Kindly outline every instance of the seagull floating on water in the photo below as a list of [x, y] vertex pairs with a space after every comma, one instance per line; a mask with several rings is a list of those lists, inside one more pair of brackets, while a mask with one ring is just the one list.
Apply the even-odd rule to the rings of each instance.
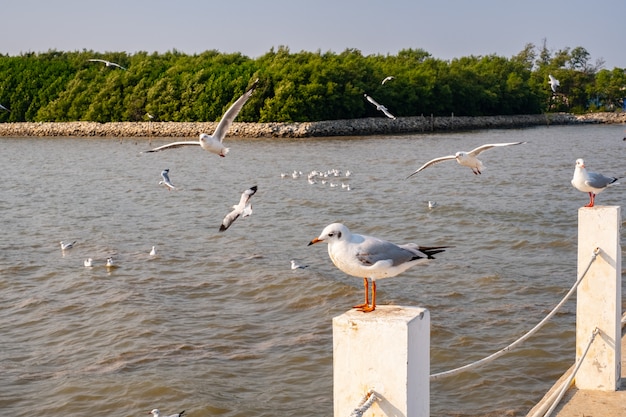
[[170, 143], [147, 151], [145, 152], [156, 152], [186, 146], [199, 146], [208, 151], [223, 157], [229, 152], [229, 148], [223, 146], [223, 141], [230, 127], [244, 105], [248, 100], [256, 88], [258, 83], [258, 78], [248, 90], [235, 101], [224, 114], [212, 136], [205, 133], [200, 134], [198, 141], [183, 141]]
[[[334, 265], [343, 272], [349, 275], [363, 278], [365, 290], [365, 299], [364, 303], [353, 307], [365, 312], [374, 311], [376, 306], [376, 279], [382, 279], [396, 276], [410, 268], [429, 259], [434, 259], [434, 255], [444, 251], [448, 246], [425, 247], [412, 243], [399, 245], [374, 237], [352, 233], [346, 226], [340, 223], [334, 223], [325, 227], [319, 237], [315, 238], [309, 242], [309, 245], [325, 241], [328, 245], [328, 253]], [[372, 301], [370, 305], [369, 301], [368, 278], [372, 280]]]
[[382, 80], [381, 84], [383, 85], [388, 81], [392, 80], [396, 77], [392, 76], [388, 76]]
[[126, 70], [126, 68], [114, 62], [109, 61], [101, 59], [90, 59], [87, 61], [94, 62], [100, 62], [104, 63], [106, 67], [116, 67]]
[[0, 109], [4, 110], [8, 112], [11, 112], [9, 109], [1, 104], [0, 105]]
[[482, 162], [476, 157], [483, 151], [496, 147], [524, 144], [525, 142], [514, 142], [510, 143], [506, 143], [486, 144], [476, 148], [468, 152], [459, 151], [454, 155], [450, 155], [433, 159], [427, 162], [410, 175], [406, 178], [408, 178], [429, 167], [438, 163], [449, 160], [455, 160], [461, 165], [471, 168], [474, 174], [481, 174], [481, 170], [484, 168]]
[[172, 185], [172, 184], [169, 177], [169, 169], [164, 169], [161, 173], [162, 181], [159, 182], [159, 185], [165, 185], [169, 191], [171, 189], [176, 189], [176, 187]]
[[106, 261], [106, 266], [107, 268], [111, 268], [115, 267], [115, 265], [114, 261], [112, 257], [108, 257]]
[[72, 249], [76, 241], [74, 241], [70, 243], [66, 243], [62, 241], [60, 243], [61, 249], [62, 251]]
[[156, 254], [156, 250], [155, 246], [152, 246], [152, 248], [149, 254], [151, 256], [155, 256]]
[[428, 208], [433, 209], [431, 208], [435, 208], [438, 204], [437, 202], [433, 201], [428, 201]]
[[373, 99], [373, 98], [366, 94], [364, 94], [365, 98], [376, 107], [376, 109], [383, 112], [388, 118], [392, 119], [396, 119], [396, 117], [388, 111], [388, 110], [385, 106], [380, 104]]
[[[161, 416], [160, 410], [158, 409], [153, 409], [152, 411], [148, 412], [148, 414], [152, 414], [153, 416], [154, 417], [165, 417], [167, 416]], [[185, 411], [186, 410], [184, 410], [179, 413], [173, 414], [167, 417], [181, 417]]]
[[608, 177], [602, 174], [587, 171], [583, 159], [577, 159], [576, 162], [573, 178], [571, 181], [572, 185], [581, 192], [588, 192], [590, 199], [589, 203], [584, 207], [594, 207], [596, 195], [612, 185], [617, 185], [618, 178], [614, 177]]
[[91, 258], [87, 258], [89, 259], [84, 260], [84, 267], [93, 267], [93, 259]]
[[236, 219], [240, 217], [246, 217], [250, 215], [252, 211], [251, 206], [249, 203], [251, 196], [255, 194], [257, 190], [257, 186], [253, 186], [243, 192], [241, 196], [240, 200], [238, 204], [233, 206], [233, 210], [225, 216], [220, 226], [219, 231], [222, 232], [228, 229]]
[[299, 269], [304, 269], [308, 267], [308, 265], [303, 265], [296, 262], [296, 261], [292, 259], [291, 262], [291, 268], [292, 270]]
[[555, 93], [558, 86], [560, 86], [560, 84], [559, 80], [558, 80], [550, 74], [549, 75], [549, 82], [552, 92]]

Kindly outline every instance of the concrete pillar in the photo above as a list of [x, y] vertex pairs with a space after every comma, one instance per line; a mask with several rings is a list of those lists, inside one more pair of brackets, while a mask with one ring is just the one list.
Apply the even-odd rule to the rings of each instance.
[[583, 389], [609, 391], [616, 391], [620, 386], [621, 334], [621, 258], [620, 235], [621, 215], [619, 206], [597, 206], [592, 208], [580, 208], [578, 212], [578, 277], [582, 274], [589, 264], [593, 251], [596, 247], [600, 249], [600, 253], [589, 269], [577, 290], [576, 335], [576, 360], [579, 360], [588, 344], [593, 331], [597, 327], [600, 331], [593, 342], [575, 378], [576, 388]]
[[369, 390], [374, 390], [379, 399], [364, 413], [364, 417], [429, 417], [430, 331], [430, 319], [429, 310], [422, 308], [378, 305], [373, 313], [365, 313], [355, 310], [351, 310], [333, 319], [334, 417], [349, 417]]

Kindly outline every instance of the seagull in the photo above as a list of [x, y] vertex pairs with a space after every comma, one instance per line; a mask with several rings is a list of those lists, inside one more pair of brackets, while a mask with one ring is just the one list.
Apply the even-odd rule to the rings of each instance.
[[115, 265], [112, 257], [108, 257], [106, 261], [106, 266], [107, 268], [111, 268], [115, 267]]
[[[376, 280], [395, 276], [428, 259], [434, 259], [434, 255], [443, 251], [449, 246], [423, 247], [413, 243], [399, 245], [374, 237], [352, 233], [346, 226], [340, 223], [334, 223], [325, 227], [319, 237], [310, 240], [309, 245], [325, 241], [328, 245], [328, 253], [334, 265], [343, 272], [349, 275], [363, 278], [365, 290], [365, 303], [353, 307], [365, 312], [374, 311], [376, 306]], [[372, 302], [369, 304], [368, 277], [372, 282]]]
[[236, 100], [224, 114], [212, 136], [205, 133], [200, 134], [198, 141], [183, 141], [170, 143], [147, 151], [145, 152], [154, 152], [186, 146], [199, 146], [208, 151], [223, 157], [229, 152], [229, 148], [223, 146], [223, 140], [234, 120], [237, 116], [244, 105], [248, 100], [256, 88], [258, 83], [258, 78], [247, 91]]
[[116, 63], [109, 61], [101, 59], [90, 59], [87, 61], [96, 62], [100, 62], [104, 63], [106, 67], [116, 67], [126, 70], [126, 68]]
[[463, 166], [470, 167], [475, 175], [481, 174], [481, 170], [483, 169], [483, 165], [481, 161], [477, 159], [477, 155], [486, 150], [497, 147], [523, 144], [527, 142], [514, 142], [510, 143], [504, 143], [486, 144], [478, 147], [468, 152], [459, 151], [454, 155], [450, 155], [433, 159], [427, 162], [410, 175], [407, 178], [407, 179], [428, 167], [447, 160], [452, 160], [456, 159], [459, 164]]
[[9, 109], [1, 104], [0, 105], [0, 109], [4, 110], [8, 112], [11, 112]]
[[388, 81], [392, 80], [396, 77], [392, 76], [387, 76], [387, 77], [383, 79], [381, 84], [383, 85]]
[[77, 242], [75, 241], [74, 241], [70, 243], [66, 243], [62, 241], [60, 243], [61, 249], [62, 251], [72, 249], [74, 244]]
[[92, 258], [87, 258], [89, 259], [84, 260], [84, 267], [93, 267], [93, 262]]
[[162, 181], [159, 182], [159, 185], [165, 185], [169, 191], [171, 189], [176, 189], [176, 187], [172, 185], [172, 184], [169, 178], [169, 169], [164, 169], [161, 173]]
[[430, 209], [435, 208], [438, 204], [437, 202], [433, 201], [428, 201], [428, 208]]
[[308, 265], [303, 265], [299, 264], [294, 260], [292, 258], [291, 263], [291, 268], [292, 270], [299, 269], [304, 269], [308, 267]]
[[572, 185], [581, 192], [588, 192], [590, 199], [589, 203], [584, 207], [594, 207], [595, 199], [596, 195], [612, 185], [617, 185], [618, 178], [614, 177], [608, 177], [601, 174], [587, 171], [585, 167], [584, 160], [579, 158], [576, 162], [573, 178], [571, 181]]
[[[166, 417], [166, 416], [161, 416], [160, 411], [159, 409], [153, 409], [152, 411], [148, 412], [148, 414], [152, 414], [153, 416], [154, 417]], [[185, 411], [186, 410], [184, 410], [179, 413], [171, 414], [173, 415], [167, 416], [167, 417], [181, 417]]]
[[155, 246], [152, 246], [152, 248], [149, 254], [150, 256], [154, 256], [156, 255], [156, 251]]
[[396, 119], [396, 117], [390, 113], [386, 107], [385, 106], [378, 103], [371, 97], [366, 94], [364, 94], [365, 98], [377, 108], [375, 109], [382, 111], [388, 118], [392, 119]]
[[225, 216], [220, 226], [219, 231], [222, 232], [229, 228], [234, 221], [241, 216], [246, 217], [250, 215], [252, 211], [251, 207], [252, 206], [248, 204], [251, 196], [255, 194], [257, 190], [257, 186], [253, 186], [243, 192], [241, 196], [240, 200], [238, 204], [233, 206], [233, 210]]
[[548, 75], [550, 80], [548, 83], [550, 84], [551, 88], [551, 90], [555, 93], [558, 86], [560, 86], [559, 80], [558, 80], [555, 78], [550, 74]]

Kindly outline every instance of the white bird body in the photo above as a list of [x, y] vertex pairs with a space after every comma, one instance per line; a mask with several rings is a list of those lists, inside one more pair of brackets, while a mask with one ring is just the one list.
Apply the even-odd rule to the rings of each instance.
[[249, 202], [251, 196], [255, 194], [257, 190], [257, 186], [253, 186], [243, 192], [240, 199], [239, 203], [236, 205], [234, 205], [232, 211], [227, 214], [224, 218], [220, 226], [219, 231], [222, 232], [228, 229], [237, 218], [242, 217], [246, 217], [252, 214], [252, 208]]
[[618, 178], [614, 177], [609, 177], [602, 174], [587, 171], [583, 159], [577, 159], [574, 174], [571, 183], [577, 189], [582, 192], [588, 192], [591, 201], [584, 207], [594, 207], [596, 195], [613, 185], [617, 185]]
[[[447, 246], [429, 247], [422, 247], [413, 243], [399, 245], [374, 237], [352, 233], [346, 226], [340, 223], [334, 223], [325, 227], [320, 236], [312, 240], [309, 245], [321, 242], [327, 243], [329, 256], [336, 267], [346, 274], [364, 279], [365, 293], [365, 304], [356, 306], [365, 312], [373, 311], [375, 307], [376, 280], [397, 276], [408, 269], [429, 259], [434, 259], [433, 255], [444, 251]], [[367, 277], [372, 280], [372, 306], [369, 305]]]
[[62, 251], [72, 249], [76, 241], [70, 242], [71, 243], [66, 243], [62, 241], [60, 243], [61, 249]]
[[87, 267], [93, 267], [93, 262], [92, 258], [87, 258], [89, 259], [84, 260], [84, 266]]
[[396, 117], [388, 111], [388, 110], [385, 106], [380, 104], [367, 94], [364, 94], [365, 98], [376, 107], [376, 109], [384, 113], [388, 118], [392, 119], [396, 119]]
[[467, 152], [462, 151], [458, 152], [454, 155], [450, 155], [433, 159], [427, 162], [410, 175], [406, 178], [408, 178], [429, 167], [438, 163], [449, 160], [456, 160], [460, 165], [468, 167], [472, 169], [473, 173], [477, 175], [480, 174], [484, 167], [483, 163], [476, 157], [483, 151], [497, 147], [516, 145], [527, 143], [525, 142], [513, 142], [511, 143], [504, 143], [486, 144], [476, 148], [471, 151]]
[[560, 84], [559, 80], [558, 80], [550, 74], [549, 75], [549, 82], [552, 91], [555, 93], [558, 86], [560, 86]]
[[294, 260], [292, 258], [291, 263], [291, 268], [292, 270], [299, 269], [304, 269], [308, 267], [308, 265], [303, 265], [299, 264]]
[[152, 246], [151, 250], [149, 254], [151, 256], [155, 256], [156, 254], [156, 250], [155, 246]]
[[168, 144], [146, 151], [147, 152], [155, 152], [187, 146], [200, 146], [205, 150], [223, 157], [229, 152], [229, 149], [223, 145], [223, 140], [234, 120], [239, 113], [243, 106], [248, 100], [256, 88], [258, 82], [258, 78], [249, 89], [235, 101], [223, 115], [213, 135], [209, 135], [205, 133], [199, 134], [199, 141], [181, 141]]
[[87, 61], [96, 62], [100, 62], [104, 63], [106, 67], [116, 67], [126, 70], [124, 67], [114, 62], [109, 61], [101, 59], [90, 59]]
[[151, 411], [147, 413], [153, 415], [153, 417], [181, 417], [185, 411], [186, 410], [181, 411], [180, 413], [176, 413], [169, 416], [161, 416], [160, 410], [158, 409], [154, 409]]
[[164, 169], [161, 173], [162, 180], [159, 183], [159, 185], [164, 185], [166, 186], [168, 190], [177, 188], [171, 183], [169, 176], [169, 169]]
[[115, 265], [114, 261], [112, 257], [108, 257], [106, 261], [106, 266], [107, 268], [111, 268], [115, 266]]

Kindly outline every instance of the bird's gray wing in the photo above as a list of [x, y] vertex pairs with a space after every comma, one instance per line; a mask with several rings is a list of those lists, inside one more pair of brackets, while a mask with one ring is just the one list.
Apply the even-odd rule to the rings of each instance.
[[366, 239], [360, 246], [356, 256], [363, 265], [373, 265], [379, 261], [391, 260], [393, 266], [399, 265], [415, 259], [424, 258], [426, 256], [421, 256], [414, 252], [387, 241], [371, 237], [366, 237]]
[[586, 185], [599, 189], [604, 188], [618, 180], [618, 178], [612, 177], [608, 177], [602, 174], [590, 172], [588, 174], [588, 178], [585, 182]]
[[381, 106], [381, 110], [387, 117], [392, 119], [396, 119], [396, 117], [388, 111], [388, 110], [385, 106]]
[[364, 94], [365, 98], [371, 103], [375, 106], [378, 107], [381, 105], [373, 99], [373, 98], [366, 94]]
[[225, 216], [219, 229], [220, 233], [228, 229], [232, 224], [241, 214], [241, 210], [237, 208], [238, 209], [234, 209], [229, 213]]
[[407, 179], [421, 171], [431, 166], [439, 163], [444, 161], [456, 159], [456, 155], [450, 155], [446, 156], [433, 159], [427, 162], [407, 177]]
[[470, 155], [475, 156], [476, 156], [482, 152], [492, 148], [494, 147], [498, 147], [516, 145], [523, 144], [527, 142], [512, 142], [510, 143], [504, 143], [486, 144], [478, 147], [467, 153]]
[[147, 151], [144, 151], [144, 153], [156, 152], [164, 150], [177, 148], [187, 146], [200, 146], [200, 142], [198, 141], [182, 141], [180, 142], [175, 142], [158, 147]]
[[234, 120], [244, 105], [248, 100], [251, 96], [256, 88], [258, 83], [258, 78], [249, 89], [234, 102], [224, 114], [221, 119], [215, 131], [212, 136], [222, 142]]

